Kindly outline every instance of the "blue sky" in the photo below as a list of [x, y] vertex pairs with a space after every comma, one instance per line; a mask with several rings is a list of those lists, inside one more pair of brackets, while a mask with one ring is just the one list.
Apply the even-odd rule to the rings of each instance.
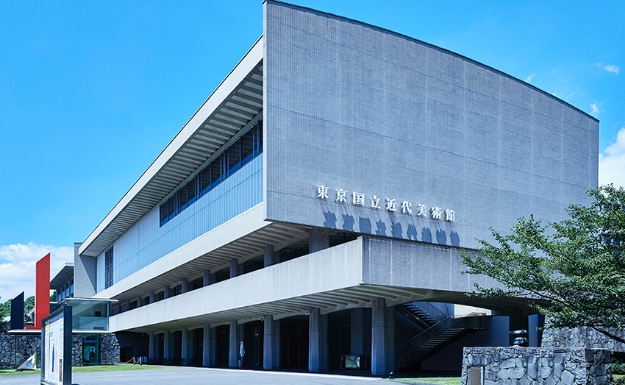
[[[53, 255], [53, 275], [65, 260], [72, 260], [72, 243], [83, 241], [162, 150], [262, 33], [262, 2], [258, 0], [217, 1], [14, 1], [0, 1], [0, 198], [4, 214], [0, 226], [0, 295], [2, 302], [25, 289], [27, 294], [34, 292], [34, 262], [49, 250]], [[446, 48], [510, 74], [559, 97], [600, 120], [600, 181], [625, 185], [625, 22], [625, 1], [469, 1], [295, 0], [291, 2], [373, 24]]]

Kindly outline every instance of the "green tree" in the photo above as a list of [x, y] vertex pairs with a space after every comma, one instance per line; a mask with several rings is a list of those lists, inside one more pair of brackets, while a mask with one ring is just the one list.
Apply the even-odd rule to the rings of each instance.
[[522, 296], [548, 301], [548, 306], [534, 305], [538, 311], [550, 317], [550, 327], [567, 327], [588, 326], [619, 342], [625, 342], [623, 338], [611, 332], [610, 328], [623, 329], [625, 325], [625, 189], [607, 185], [587, 192], [595, 201], [588, 206], [572, 205], [566, 210], [570, 218], [557, 223], [542, 224], [541, 220], [520, 218], [509, 234], [504, 235], [490, 228], [495, 240], [494, 244], [479, 239], [481, 246], [478, 252], [464, 253], [462, 259], [469, 274], [483, 274], [493, 278], [504, 285], [507, 289], [491, 289], [477, 286], [474, 295], [491, 297]]

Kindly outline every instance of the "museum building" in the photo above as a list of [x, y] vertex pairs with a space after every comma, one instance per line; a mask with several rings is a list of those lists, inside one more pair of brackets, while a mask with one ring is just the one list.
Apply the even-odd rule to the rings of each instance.
[[[73, 295], [116, 300], [108, 326], [115, 333], [136, 333], [136, 346], [121, 347], [156, 362], [171, 364], [275, 369], [306, 368], [311, 371], [359, 367], [378, 375], [401, 369], [460, 370], [461, 346], [498, 346], [510, 344], [509, 329], [529, 329], [529, 345], [540, 344], [526, 299], [486, 300], [465, 296], [475, 283], [488, 286], [496, 284], [483, 277], [463, 275], [459, 252], [478, 248], [478, 239], [491, 239], [490, 227], [504, 231], [529, 214], [548, 222], [564, 220], [566, 206], [590, 202], [585, 190], [597, 187], [598, 120], [565, 102], [525, 82], [453, 52], [375, 26], [302, 7], [269, 0], [264, 1], [263, 34], [83, 243], [75, 249]], [[488, 309], [460, 317], [457, 304]]]

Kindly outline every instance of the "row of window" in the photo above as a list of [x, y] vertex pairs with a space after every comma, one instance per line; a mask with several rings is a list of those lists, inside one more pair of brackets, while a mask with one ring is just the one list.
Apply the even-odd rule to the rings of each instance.
[[188, 207], [206, 193], [214, 188], [246, 164], [262, 153], [262, 119], [243, 135], [220, 155], [209, 164], [187, 183], [176, 191], [169, 199], [160, 206], [160, 225], [162, 226]]

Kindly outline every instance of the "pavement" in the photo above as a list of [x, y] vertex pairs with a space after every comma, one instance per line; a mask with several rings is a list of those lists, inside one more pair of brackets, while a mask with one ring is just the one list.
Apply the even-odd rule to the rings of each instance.
[[[270, 385], [278, 384], [283, 385], [358, 385], [393, 384], [380, 378], [338, 374], [322, 374], [226, 369], [183, 367], [169, 367], [162, 369], [149, 369], [133, 371], [73, 373], [72, 378], [73, 385], [123, 385], [127, 384], [136, 385], [195, 385], [218, 384]], [[8, 376], [0, 378], [0, 384], [5, 385], [35, 385], [39, 384], [40, 375], [23, 375], [19, 376]]]

